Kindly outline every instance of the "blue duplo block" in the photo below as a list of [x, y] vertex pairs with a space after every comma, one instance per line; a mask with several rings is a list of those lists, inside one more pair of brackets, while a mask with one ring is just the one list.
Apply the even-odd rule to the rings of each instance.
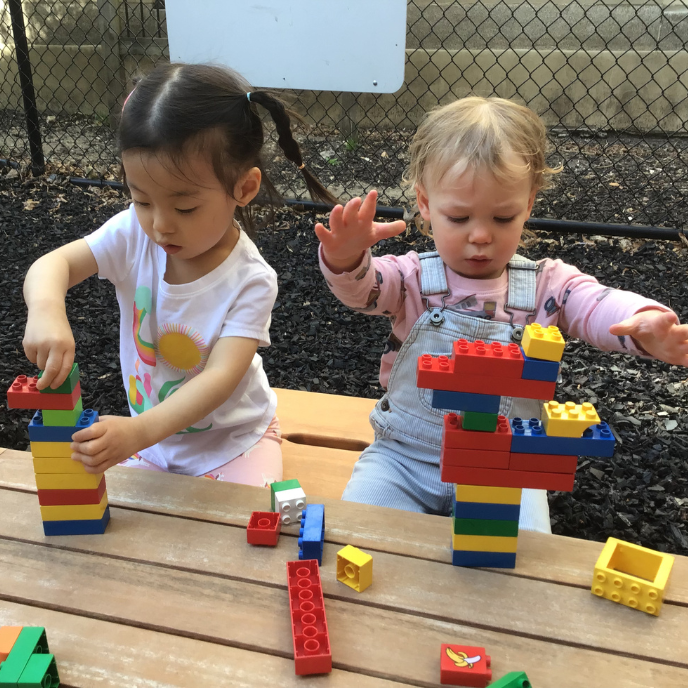
[[432, 408], [456, 411], [469, 411], [483, 413], [498, 413], [500, 404], [500, 396], [450, 391], [433, 390], [432, 403]]
[[301, 524], [298, 541], [300, 560], [312, 559], [316, 559], [320, 566], [322, 563], [322, 557], [324, 545], [324, 532], [325, 528], [324, 511], [324, 505], [320, 504], [308, 504], [302, 513], [301, 520]]
[[463, 502], [457, 501], [454, 497], [454, 517], [468, 519], [495, 520], [503, 520], [518, 521], [520, 513], [520, 504], [500, 504], [469, 502]]
[[559, 373], [560, 362], [543, 360], [531, 358], [523, 354], [524, 364], [522, 374], [522, 379], [553, 382], [557, 382]]
[[477, 567], [508, 568], [515, 568], [516, 558], [516, 553], [488, 552], [478, 551], [452, 550], [452, 562], [454, 566]]
[[89, 427], [99, 419], [98, 412], [91, 409], [86, 409], [82, 413], [76, 426], [44, 426], [42, 414], [40, 410], [36, 412], [28, 427], [30, 441], [35, 442], [72, 442], [72, 434]]
[[572, 438], [553, 436], [547, 436], [542, 422], [535, 417], [528, 420], [515, 418], [510, 420], [512, 430], [511, 453], [522, 453], [547, 454], [570, 456], [612, 457], [614, 453], [615, 439], [607, 423], [603, 422], [585, 430], [581, 438]]
[[102, 519], [51, 521], [43, 521], [44, 533], [47, 536], [70, 535], [102, 534], [104, 533], [110, 518], [109, 505], [105, 510]]

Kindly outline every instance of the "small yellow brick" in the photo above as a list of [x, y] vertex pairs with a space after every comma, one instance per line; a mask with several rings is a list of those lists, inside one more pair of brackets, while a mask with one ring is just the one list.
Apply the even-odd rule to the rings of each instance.
[[460, 502], [470, 502], [500, 504], [521, 504], [522, 488], [494, 487], [463, 485], [456, 485], [456, 500]]
[[521, 344], [525, 355], [532, 358], [557, 362], [561, 361], [563, 353], [565, 347], [565, 343], [559, 329], [555, 326], [551, 326], [544, 328], [535, 322], [534, 324], [526, 326]]
[[568, 402], [561, 404], [555, 401], [550, 401], [543, 405], [542, 421], [548, 436], [577, 438], [582, 436], [583, 432], [589, 427], [601, 423], [600, 419], [593, 405], [588, 402], [578, 405], [573, 402]]
[[97, 489], [105, 474], [87, 474], [83, 475], [75, 474], [36, 474], [36, 484], [38, 489], [61, 489], [65, 490], [78, 489]]
[[84, 465], [79, 461], [72, 460], [71, 458], [55, 458], [33, 457], [34, 470], [36, 474], [86, 474]]
[[34, 457], [41, 458], [70, 458], [72, 453], [70, 442], [31, 442], [31, 452]]
[[98, 520], [102, 518], [105, 510], [108, 505], [108, 499], [106, 490], [99, 504], [77, 505], [40, 506], [43, 521], [72, 520]]
[[373, 560], [372, 556], [350, 545], [348, 545], [337, 552], [337, 580], [359, 592], [363, 591], [372, 584], [373, 568]]
[[453, 534], [453, 550], [460, 550], [489, 552], [502, 552], [513, 553], [517, 552], [518, 537], [492, 536], [479, 536], [473, 535]]

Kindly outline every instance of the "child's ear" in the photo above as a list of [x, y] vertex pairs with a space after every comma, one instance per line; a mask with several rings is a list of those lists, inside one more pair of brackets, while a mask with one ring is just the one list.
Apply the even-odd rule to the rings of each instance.
[[244, 207], [254, 199], [260, 190], [262, 175], [259, 167], [253, 167], [244, 174], [237, 183], [234, 190], [234, 197], [239, 207]]
[[416, 199], [417, 203], [421, 216], [425, 221], [430, 222], [430, 215], [429, 200], [426, 192], [424, 188], [421, 184], [416, 184], [415, 187]]
[[529, 198], [528, 207], [528, 217], [525, 219], [529, 219], [531, 214], [534, 203], [537, 193], [538, 189], [533, 189]]

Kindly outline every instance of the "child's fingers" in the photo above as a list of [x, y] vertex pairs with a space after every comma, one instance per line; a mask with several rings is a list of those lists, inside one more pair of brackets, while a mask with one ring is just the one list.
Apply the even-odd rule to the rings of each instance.
[[348, 202], [344, 208], [342, 220], [345, 226], [354, 224], [357, 220], [360, 207], [362, 202], [360, 197], [356, 197]]
[[316, 223], [314, 230], [316, 236], [321, 243], [325, 243], [329, 240], [331, 236], [331, 232], [321, 223]]
[[80, 430], [72, 435], [72, 442], [71, 447], [73, 452], [77, 452], [89, 454], [97, 453], [101, 448], [103, 442], [96, 444], [92, 443], [107, 432], [107, 423], [93, 423], [90, 427]]
[[374, 223], [376, 238], [376, 242], [381, 239], [388, 238], [399, 235], [406, 230], [406, 224], [404, 220], [400, 220], [389, 223]]
[[62, 368], [63, 352], [53, 347], [47, 350], [39, 349], [36, 363], [39, 369], [43, 370], [43, 374], [36, 385], [38, 389], [44, 389], [50, 386], [53, 381], [55, 381]]
[[344, 210], [344, 207], [341, 205], [337, 205], [331, 210], [329, 218], [330, 233], [333, 233], [339, 231], [343, 228], [343, 222], [342, 218]]
[[372, 222], [375, 216], [377, 208], [377, 199], [378, 195], [376, 190], [371, 190], [362, 203], [359, 212], [359, 219], [366, 224]]

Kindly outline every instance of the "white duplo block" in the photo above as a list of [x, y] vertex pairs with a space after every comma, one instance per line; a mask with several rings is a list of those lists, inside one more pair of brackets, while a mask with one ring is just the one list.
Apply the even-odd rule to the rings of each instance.
[[275, 509], [280, 515], [281, 522], [286, 525], [300, 522], [301, 514], [306, 505], [306, 496], [304, 491], [300, 487], [287, 490], [275, 492]]

